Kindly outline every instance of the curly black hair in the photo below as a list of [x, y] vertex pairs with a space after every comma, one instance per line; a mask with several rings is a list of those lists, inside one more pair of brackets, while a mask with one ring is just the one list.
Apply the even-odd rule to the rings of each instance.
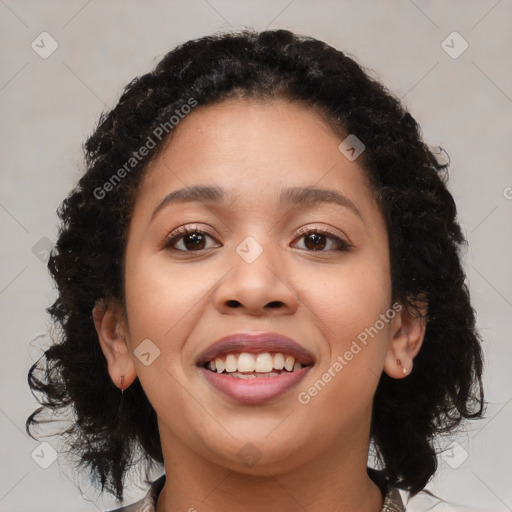
[[[282, 98], [307, 104], [326, 117], [335, 131], [356, 135], [366, 147], [359, 161], [366, 172], [387, 225], [391, 266], [392, 298], [416, 313], [418, 301], [428, 301], [426, 334], [412, 373], [405, 379], [394, 379], [382, 373], [374, 399], [370, 436], [386, 477], [395, 485], [414, 494], [423, 489], [438, 467], [434, 442], [436, 434], [452, 432], [465, 418], [481, 418], [485, 407], [482, 380], [483, 356], [461, 260], [461, 250], [466, 242], [456, 218], [456, 205], [446, 186], [446, 167], [423, 140], [418, 124], [401, 102], [354, 60], [324, 42], [283, 30], [241, 30], [187, 41], [165, 55], [154, 70], [129, 82], [114, 109], [102, 115], [95, 131], [84, 144], [86, 172], [58, 209], [61, 222], [58, 240], [47, 266], [58, 288], [58, 297], [48, 309], [59, 335], [29, 371], [28, 383], [42, 405], [26, 421], [27, 432], [50, 416], [64, 410], [73, 411], [74, 421], [64, 432], [81, 466], [88, 468], [96, 482], [122, 500], [124, 480], [138, 450], [147, 463], [163, 463], [156, 414], [137, 379], [122, 395], [108, 376], [106, 360], [100, 348], [91, 313], [99, 298], [116, 298], [124, 304], [124, 254], [130, 220], [143, 174], [172, 134], [174, 120], [193, 105], [206, 106], [231, 98]], [[156, 147], [151, 151], [140, 151], [151, 140]]]

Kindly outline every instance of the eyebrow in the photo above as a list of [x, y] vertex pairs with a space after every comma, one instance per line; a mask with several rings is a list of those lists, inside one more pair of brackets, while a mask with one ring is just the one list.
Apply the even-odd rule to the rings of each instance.
[[[281, 191], [279, 198], [279, 204], [290, 204], [296, 207], [309, 204], [328, 203], [340, 205], [350, 210], [363, 220], [362, 214], [353, 201], [344, 195], [334, 190], [314, 187], [290, 187]], [[229, 194], [223, 189], [217, 186], [195, 185], [189, 187], [178, 189], [166, 195], [154, 210], [151, 216], [151, 220], [156, 216], [158, 212], [169, 205], [188, 202], [221, 203], [226, 203], [233, 200], [233, 195]]]

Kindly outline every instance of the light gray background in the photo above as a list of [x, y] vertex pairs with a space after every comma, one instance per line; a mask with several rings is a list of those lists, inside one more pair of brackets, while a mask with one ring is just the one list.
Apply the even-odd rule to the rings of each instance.
[[[81, 174], [81, 144], [92, 131], [102, 110], [114, 107], [124, 85], [134, 77], [147, 71], [168, 51], [185, 40], [233, 27], [286, 28], [322, 39], [354, 56], [402, 99], [423, 128], [426, 142], [446, 148], [451, 158], [450, 187], [458, 205], [460, 220], [469, 241], [465, 265], [481, 332], [485, 339], [488, 416], [459, 436], [455, 450], [439, 460], [439, 471], [430, 488], [445, 499], [498, 512], [512, 511], [510, 427], [512, 416], [512, 385], [510, 332], [512, 311], [510, 214], [512, 206], [511, 145], [512, 122], [511, 37], [512, 1], [326, 1], [284, 0], [251, 2], [232, 0], [132, 1], [69, 0], [45, 1], [0, 0], [1, 66], [0, 91], [2, 157], [0, 203], [1, 249], [0, 298], [1, 316], [0, 429], [1, 435], [0, 510], [4, 512], [49, 511], [97, 511], [113, 504], [112, 500], [97, 501], [91, 490], [84, 501], [62, 457], [44, 470], [31, 457], [47, 458], [49, 451], [24, 434], [24, 420], [37, 405], [27, 388], [26, 373], [46, 340], [30, 341], [46, 331], [49, 323], [44, 310], [56, 296], [44, 265], [32, 251], [43, 246], [42, 237], [55, 241], [57, 220], [55, 210]], [[30, 46], [43, 30], [51, 34], [60, 46], [48, 59], [42, 59]], [[467, 50], [455, 60], [445, 52], [440, 43], [455, 30], [470, 44]], [[128, 497], [139, 497], [145, 490], [135, 489]], [[46, 441], [58, 450], [58, 439], [51, 438]]]

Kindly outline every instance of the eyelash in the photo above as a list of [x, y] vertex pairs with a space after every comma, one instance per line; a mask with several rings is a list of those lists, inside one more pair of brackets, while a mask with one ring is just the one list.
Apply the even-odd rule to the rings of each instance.
[[[186, 253], [199, 252], [208, 249], [200, 249], [196, 251], [177, 249], [172, 246], [186, 236], [190, 234], [197, 234], [206, 235], [214, 240], [214, 237], [207, 232], [200, 229], [194, 226], [184, 226], [170, 233], [164, 242], [164, 247], [173, 251]], [[313, 251], [315, 250], [300, 249], [310, 252], [322, 252], [345, 251], [353, 247], [350, 243], [336, 236], [332, 233], [328, 231], [316, 228], [301, 228], [298, 232], [299, 238], [302, 238], [307, 235], [312, 234], [317, 234], [326, 237], [327, 239], [334, 240], [337, 246], [337, 249]]]

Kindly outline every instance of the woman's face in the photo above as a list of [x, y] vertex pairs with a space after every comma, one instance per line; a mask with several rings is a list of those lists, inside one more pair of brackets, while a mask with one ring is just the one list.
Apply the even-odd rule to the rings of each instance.
[[[138, 378], [158, 415], [163, 451], [180, 448], [231, 469], [253, 473], [286, 468], [336, 452], [335, 447], [350, 449], [367, 440], [373, 396], [383, 368], [396, 317], [392, 308], [388, 242], [385, 224], [358, 160], [351, 161], [338, 148], [344, 137], [335, 134], [317, 113], [301, 105], [281, 100], [263, 101], [232, 100], [192, 111], [174, 130], [172, 139], [158, 159], [151, 164], [137, 198], [127, 242], [125, 267], [126, 333]], [[250, 337], [240, 342], [211, 348], [220, 338], [239, 333], [273, 333], [263, 340]], [[215, 187], [216, 193], [172, 201], [173, 193], [198, 187]], [[290, 372], [293, 354], [307, 366]], [[276, 334], [292, 339], [297, 345], [281, 343]], [[213, 373], [207, 363], [219, 356]], [[226, 365], [230, 373], [217, 373]], [[221, 190], [225, 200], [216, 198]], [[186, 227], [192, 234], [180, 233]]]

